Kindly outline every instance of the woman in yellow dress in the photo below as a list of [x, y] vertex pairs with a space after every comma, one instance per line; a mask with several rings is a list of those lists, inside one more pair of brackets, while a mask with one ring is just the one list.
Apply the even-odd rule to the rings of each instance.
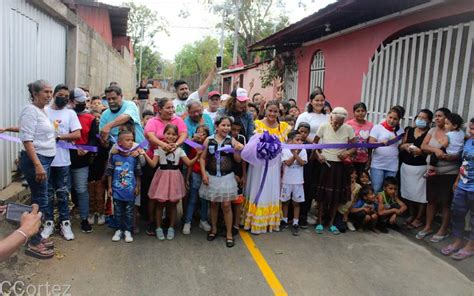
[[[244, 229], [249, 230], [253, 233], [257, 234], [275, 231], [279, 231], [280, 219], [280, 203], [279, 199], [280, 195], [281, 167], [281, 160], [279, 160], [279, 164], [274, 166], [268, 170], [262, 193], [256, 203], [256, 199], [262, 180], [264, 170], [264, 166], [255, 166], [249, 163], [249, 168], [247, 176], [247, 186], [245, 192], [247, 198], [244, 210]], [[278, 118], [279, 114], [279, 101], [269, 101], [266, 105], [264, 119], [255, 121], [255, 134], [261, 134], [266, 131], [275, 136], [283, 143], [285, 142], [287, 135], [291, 128], [286, 122], [280, 122]]]

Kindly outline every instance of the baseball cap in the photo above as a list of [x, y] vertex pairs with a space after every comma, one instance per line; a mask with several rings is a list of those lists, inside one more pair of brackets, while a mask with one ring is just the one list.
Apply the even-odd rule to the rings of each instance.
[[82, 89], [78, 88], [74, 88], [74, 89], [71, 93], [71, 95], [70, 95], [72, 99], [79, 103], [83, 103], [86, 102], [87, 97], [85, 92]]
[[241, 102], [245, 102], [245, 101], [249, 100], [247, 91], [245, 89], [241, 88], [237, 88], [237, 89], [232, 91], [231, 96], [235, 97], [235, 98]]
[[219, 92], [217, 91], [212, 91], [208, 93], [208, 98], [210, 98], [214, 96], [219, 96], [219, 97], [221, 96]]

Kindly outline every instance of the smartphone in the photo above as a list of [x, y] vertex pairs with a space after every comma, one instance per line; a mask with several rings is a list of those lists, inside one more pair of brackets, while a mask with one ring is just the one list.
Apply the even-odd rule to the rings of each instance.
[[30, 213], [32, 211], [32, 207], [27, 205], [16, 203], [8, 203], [7, 206], [6, 213], [6, 217], [7, 221], [16, 222], [20, 222], [22, 214], [26, 212]]
[[222, 58], [221, 56], [217, 56], [216, 59], [216, 66], [217, 68], [221, 68], [222, 66]]

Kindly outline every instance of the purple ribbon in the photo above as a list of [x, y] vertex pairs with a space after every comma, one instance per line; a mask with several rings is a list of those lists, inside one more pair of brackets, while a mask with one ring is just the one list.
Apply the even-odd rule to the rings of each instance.
[[[57, 147], [65, 149], [74, 150], [83, 150], [91, 152], [97, 152], [98, 148], [94, 146], [84, 145], [78, 145], [62, 141], [57, 143]], [[0, 134], [0, 139], [1, 139], [12, 142], [18, 143], [22, 143], [22, 142], [19, 138], [4, 134]]]
[[269, 161], [277, 157], [281, 153], [282, 147], [280, 140], [276, 136], [270, 135], [266, 130], [258, 141], [260, 141], [257, 145], [257, 158], [265, 160], [265, 165], [263, 174], [260, 186], [256, 195], [254, 202], [255, 205], [258, 204], [259, 199], [263, 190], [264, 185], [266, 180], [269, 165]]
[[21, 140], [19, 138], [15, 137], [5, 134], [0, 134], [0, 139], [2, 139], [8, 141], [19, 143], [21, 143]]
[[318, 149], [340, 149], [363, 148], [376, 148], [389, 146], [398, 142], [403, 138], [403, 133], [395, 138], [388, 141], [387, 144], [379, 143], [357, 143], [323, 144], [282, 144], [282, 147], [288, 149], [313, 149], [311, 150]]
[[184, 142], [186, 144], [192, 148], [197, 149], [203, 150], [204, 148], [204, 146], [191, 140], [187, 138], [186, 138]]
[[140, 148], [142, 148], [146, 147], [149, 143], [146, 139], [136, 146], [129, 149], [125, 149], [119, 146], [118, 144], [116, 145], [115, 146], [116, 149], [124, 153], [127, 153], [132, 152]]

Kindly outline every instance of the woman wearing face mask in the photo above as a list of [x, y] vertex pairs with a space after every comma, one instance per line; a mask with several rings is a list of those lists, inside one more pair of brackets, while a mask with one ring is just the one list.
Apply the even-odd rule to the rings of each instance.
[[[78, 204], [81, 218], [81, 230], [85, 233], [90, 233], [92, 230], [91, 224], [94, 224], [94, 213], [89, 213], [89, 198], [88, 185], [89, 165], [91, 160], [92, 154], [91, 152], [83, 150], [70, 150], [72, 187]], [[94, 116], [86, 112], [87, 97], [84, 91], [79, 88], [75, 88], [70, 94], [71, 105], [76, 113], [82, 128], [80, 132], [80, 139], [75, 141], [76, 144], [83, 145], [97, 146], [97, 142], [98, 126]], [[97, 218], [99, 219], [106, 220], [102, 217]]]
[[402, 163], [400, 171], [401, 183], [401, 196], [408, 201], [408, 205], [410, 216], [406, 221], [408, 228], [420, 228], [423, 224], [422, 220], [426, 207], [426, 180], [423, 176], [427, 168], [426, 160], [427, 154], [421, 150], [421, 146], [426, 136], [433, 118], [433, 113], [427, 109], [421, 109], [415, 119], [415, 127], [409, 127], [406, 129], [403, 141], [399, 148], [400, 152], [400, 159]]

